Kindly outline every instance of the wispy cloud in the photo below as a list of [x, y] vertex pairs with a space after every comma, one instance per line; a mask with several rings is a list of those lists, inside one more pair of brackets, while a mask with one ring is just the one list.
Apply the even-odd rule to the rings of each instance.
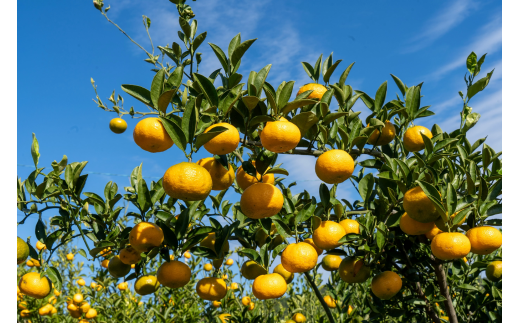
[[451, 5], [443, 9], [436, 15], [425, 23], [423, 32], [414, 37], [410, 41], [412, 44], [403, 51], [406, 53], [412, 53], [428, 46], [459, 24], [469, 15], [471, 11], [475, 9], [478, 4], [477, 2], [468, 0], [458, 0], [451, 3]]

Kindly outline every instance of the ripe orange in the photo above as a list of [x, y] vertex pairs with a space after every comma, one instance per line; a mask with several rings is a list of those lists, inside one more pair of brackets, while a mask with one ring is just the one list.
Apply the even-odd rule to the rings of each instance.
[[402, 286], [402, 281], [399, 275], [394, 272], [390, 271], [385, 271], [375, 276], [372, 280], [371, 289], [375, 296], [381, 299], [386, 300], [390, 299], [397, 294], [400, 290]]
[[376, 146], [381, 146], [389, 144], [394, 139], [396, 134], [396, 130], [394, 126], [390, 121], [386, 121], [384, 126], [382, 130], [382, 133], [377, 129], [373, 131], [368, 140], [368, 144]]
[[444, 231], [440, 230], [434, 223], [434, 227], [429, 231], [425, 233], [426, 237], [430, 240], [434, 240], [432, 239], [438, 234]]
[[225, 261], [225, 265], [229, 266], [233, 265], [234, 262], [233, 259], [229, 258]]
[[[237, 170], [236, 177], [236, 181], [238, 186], [243, 190], [247, 189], [250, 186], [257, 183], [262, 179], [262, 183], [270, 184], [274, 185], [275, 181], [274, 174], [264, 174], [262, 177], [257, 171], [256, 176], [256, 178], [248, 174], [243, 170], [242, 166], [240, 166]], [[253, 165], [256, 165], [255, 161], [252, 161]]]
[[84, 298], [82, 294], [80, 293], [76, 293], [73, 297], [73, 302], [77, 304], [79, 304], [83, 302]]
[[291, 283], [294, 278], [294, 273], [292, 273], [288, 271], [284, 268], [282, 264], [278, 264], [273, 270], [273, 273], [276, 273], [282, 276], [285, 280], [287, 284]]
[[327, 295], [323, 297], [323, 298], [325, 302], [329, 308], [336, 308], [337, 306], [337, 301], [332, 298], [331, 296]]
[[486, 276], [490, 281], [497, 282], [502, 278], [502, 261], [494, 261], [490, 263], [489, 263], [486, 268]]
[[19, 237], [17, 237], [17, 263], [18, 265], [22, 263], [28, 258], [29, 254], [29, 248], [27, 244], [24, 240]]
[[342, 261], [339, 268], [339, 273], [342, 280], [350, 284], [353, 283], [361, 283], [367, 280], [370, 276], [370, 268], [364, 265], [363, 260], [358, 260], [354, 258], [350, 257], [345, 257]]
[[403, 139], [404, 148], [410, 152], [417, 152], [422, 150], [426, 147], [423, 139], [421, 133], [429, 138], [433, 137], [432, 133], [426, 128], [422, 126], [415, 126], [408, 129], [405, 133]]
[[420, 186], [416, 186], [405, 193], [403, 200], [403, 205], [404, 209], [408, 215], [413, 219], [419, 222], [426, 223], [432, 222], [439, 218], [440, 214], [438, 213], [434, 203], [429, 199]]
[[227, 291], [226, 284], [224, 280], [219, 278], [209, 277], [200, 279], [196, 286], [196, 291], [199, 296], [204, 300], [214, 301], [222, 299], [226, 295]]
[[252, 289], [254, 296], [261, 300], [278, 298], [284, 295], [287, 289], [287, 284], [284, 278], [280, 275], [276, 273], [272, 273], [258, 276], [253, 282]]
[[183, 256], [187, 259], [190, 259], [191, 258], [191, 254], [187, 251], [186, 251]]
[[502, 233], [497, 229], [493, 227], [489, 226], [482, 226], [480, 227], [475, 227], [471, 229], [466, 232], [466, 236], [468, 237], [471, 244], [471, 252], [480, 255], [488, 255], [496, 250], [501, 247], [502, 243]]
[[339, 184], [350, 178], [354, 170], [354, 160], [346, 151], [334, 149], [336, 150], [330, 150], [320, 155], [316, 161], [315, 168], [316, 175], [324, 182], [330, 184]]
[[314, 243], [320, 248], [326, 250], [336, 248], [342, 245], [338, 241], [346, 234], [343, 226], [333, 221], [322, 221], [319, 227], [314, 230], [312, 238]]
[[163, 187], [166, 193], [173, 198], [189, 201], [203, 200], [210, 194], [212, 187], [212, 181], [210, 173], [203, 167], [195, 163], [181, 162], [181, 163], [171, 166], [165, 173], [163, 177]]
[[238, 131], [235, 127], [228, 123], [217, 123], [207, 128], [204, 132], [205, 133], [216, 127], [224, 127], [228, 129], [228, 130], [221, 133], [216, 136], [204, 144], [204, 148], [210, 153], [214, 155], [223, 155], [228, 154], [232, 152], [239, 146], [240, 136]]
[[133, 249], [139, 253], [143, 252], [147, 252], [154, 248], [162, 245], [164, 238], [164, 234], [161, 228], [154, 223], [146, 222], [141, 222], [134, 226], [129, 235], [129, 241]]
[[213, 269], [213, 265], [209, 263], [206, 263], [203, 267], [204, 270], [207, 271], [211, 271]]
[[90, 308], [85, 315], [85, 318], [88, 319], [92, 319], [96, 317], [97, 315], [97, 310], [93, 309], [95, 308]]
[[115, 118], [111, 120], [109, 124], [109, 127], [111, 131], [117, 134], [120, 134], [125, 132], [127, 128], [127, 124], [126, 121], [121, 118]]
[[66, 259], [70, 261], [72, 261], [74, 258], [74, 254], [70, 253], [66, 255]]
[[121, 282], [123, 283], [119, 283], [117, 287], [119, 290], [123, 291], [127, 289], [128, 287], [128, 283], [126, 282]]
[[52, 283], [48, 277], [45, 276], [40, 278], [40, 274], [36, 272], [30, 272], [23, 275], [20, 280], [18, 284], [21, 293], [37, 299], [42, 299], [49, 295], [51, 288]]
[[77, 284], [80, 286], [84, 286], [86, 283], [84, 279], [81, 278], [77, 280]]
[[299, 313], [295, 313], [292, 317], [293, 320], [297, 323], [302, 323], [306, 321], [306, 317], [303, 314]]
[[246, 296], [241, 299], [241, 303], [245, 306], [249, 306], [251, 302], [251, 298], [248, 296]]
[[330, 254], [325, 256], [322, 260], [322, 268], [327, 271], [334, 271], [339, 269], [342, 259], [341, 257], [337, 255]]
[[220, 307], [221, 306], [221, 302], [217, 301], [213, 301], [212, 303], [213, 307]]
[[115, 278], [120, 278], [125, 276], [129, 273], [131, 268], [130, 265], [125, 264], [121, 261], [119, 256], [117, 255], [116, 255], [109, 261], [108, 266], [108, 270], [111, 275]]
[[457, 232], [448, 233], [444, 232], [436, 235], [433, 239], [431, 243], [431, 248], [433, 255], [442, 260], [447, 260], [460, 259], [466, 256], [471, 250], [471, 245], [470, 241], [464, 234]]
[[360, 226], [358, 221], [351, 219], [345, 219], [338, 223], [345, 229], [345, 234], [348, 234], [352, 233], [359, 234], [360, 232]]
[[138, 122], [134, 129], [133, 136], [135, 143], [141, 148], [146, 151], [154, 153], [158, 152], [162, 152], [170, 148], [174, 144], [172, 140], [166, 131], [160, 119], [158, 118], [147, 118]]
[[284, 201], [283, 195], [279, 189], [271, 184], [257, 183], [247, 188], [242, 194], [240, 202], [241, 211], [248, 217], [252, 219], [260, 219], [270, 217], [278, 213], [282, 209]]
[[319, 257], [323, 252], [323, 249], [322, 249], [318, 247], [317, 247], [312, 238], [308, 238], [303, 241], [303, 242], [307, 243], [314, 247], [314, 248], [316, 251]]
[[109, 260], [107, 259], [106, 259], [101, 262], [101, 266], [106, 269], [108, 269]]
[[255, 303], [253, 302], [252, 301], [248, 307], [248, 311], [250, 311], [254, 310], [255, 306]]
[[413, 219], [405, 212], [401, 217], [400, 222], [400, 227], [402, 231], [409, 235], [418, 235], [425, 234], [430, 231], [435, 227], [435, 223], [433, 222], [424, 223], [417, 221]]
[[241, 269], [241, 273], [243, 277], [249, 280], [253, 280], [257, 278], [258, 276], [267, 274], [267, 272], [263, 267], [252, 260], [248, 260], [242, 265]]
[[142, 276], [136, 280], [134, 287], [135, 290], [137, 294], [142, 295], [142, 296], [151, 294], [156, 292], [158, 289], [160, 285], [158, 281], [156, 276], [150, 275], [146, 276]]
[[306, 272], [310, 270], [315, 267], [317, 263], [318, 255], [315, 249], [308, 243], [302, 242], [297, 243], [289, 244], [286, 248], [282, 253], [281, 258], [281, 263], [286, 270], [292, 273], [301, 273]]
[[321, 99], [325, 92], [327, 92], [327, 88], [324, 86], [320, 84], [316, 83], [308, 83], [301, 87], [297, 93], [296, 97], [297, 96], [307, 91], [312, 90], [311, 94], [306, 98], [311, 99], [316, 99], [321, 100]]
[[270, 151], [277, 153], [281, 153], [286, 152], [295, 148], [299, 143], [301, 138], [301, 134], [299, 128], [294, 124], [290, 122], [286, 121], [274, 121], [270, 122], [267, 122], [262, 131], [260, 135], [261, 142], [264, 148]]
[[224, 323], [227, 323], [228, 321], [228, 317], [232, 316], [231, 315], [227, 313], [222, 313], [224, 314], [221, 314], [218, 316], [220, 320]]
[[126, 248], [120, 251], [120, 259], [124, 264], [131, 265], [138, 263], [141, 259], [141, 254], [131, 246], [127, 246]]
[[43, 249], [45, 250], [46, 248], [47, 250], [46, 245], [39, 241], [37, 241], [36, 246], [37, 250], [40, 251]]
[[179, 288], [186, 285], [190, 281], [191, 277], [191, 270], [189, 266], [184, 263], [179, 261], [174, 260], [172, 261], [163, 263], [159, 268], [157, 272], [157, 277], [159, 282], [164, 286], [171, 288]]
[[[210, 232], [207, 237], [202, 240], [199, 245], [202, 247], [205, 247], [212, 250], [216, 253], [215, 245], [216, 241], [216, 235], [214, 232]], [[229, 242], [227, 241], [226, 240], [222, 249], [223, 253], [227, 253], [229, 250]], [[208, 258], [212, 259], [214, 258], [210, 257]]]
[[209, 173], [211, 177], [212, 183], [212, 189], [217, 191], [224, 190], [230, 187], [233, 183], [235, 178], [235, 174], [231, 164], [227, 165], [229, 169], [227, 170], [213, 157], [207, 157], [209, 158], [204, 158], [198, 161], [197, 164], [205, 168]]

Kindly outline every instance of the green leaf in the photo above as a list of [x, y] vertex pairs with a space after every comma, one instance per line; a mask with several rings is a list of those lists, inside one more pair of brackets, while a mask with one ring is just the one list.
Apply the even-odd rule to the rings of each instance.
[[321, 183], [319, 189], [319, 193], [321, 202], [325, 210], [329, 207], [331, 195], [330, 196], [330, 192], [327, 186], [323, 183]]
[[62, 278], [60, 274], [59, 270], [54, 267], [48, 267], [45, 272], [54, 284], [56, 290], [60, 291], [62, 287]]
[[368, 173], [363, 177], [359, 183], [359, 193], [364, 202], [368, 202], [372, 193], [373, 188], [375, 181], [375, 179], [372, 173]]
[[387, 88], [387, 81], [385, 81], [385, 82], [381, 84], [376, 93], [376, 96], [374, 102], [374, 110], [375, 112], [379, 112], [381, 109], [383, 105], [386, 98]]
[[33, 139], [31, 147], [31, 154], [36, 168], [37, 168], [39, 160], [40, 155], [39, 150], [39, 144], [37, 139], [34, 133], [32, 133]]
[[242, 101], [243, 101], [245, 106], [247, 107], [249, 111], [252, 111], [257, 105], [260, 100], [258, 97], [252, 96], [246, 96], [242, 97]]
[[466, 117], [466, 121], [462, 130], [462, 133], [466, 133], [470, 129], [476, 125], [481, 116], [479, 113], [473, 112]]
[[468, 290], [472, 290], [476, 291], [479, 289], [474, 286], [469, 284], [462, 284], [456, 287], [458, 288]]
[[170, 120], [164, 117], [159, 117], [165, 129], [176, 145], [185, 153], [187, 142], [186, 140], [187, 136], [177, 124]]
[[409, 88], [408, 88], [405, 101], [406, 110], [409, 116], [416, 117], [416, 114], [419, 109], [420, 105], [421, 87], [417, 86], [413, 86]]
[[153, 107], [154, 107], [152, 102], [151, 95], [150, 91], [142, 87], [135, 85], [124, 84], [122, 85], [121, 86], [122, 90], [129, 94], [135, 98], [148, 106]]
[[438, 212], [442, 217], [447, 219], [446, 217], [446, 213], [447, 213], [444, 207], [441, 202], [441, 197], [439, 193], [435, 187], [429, 183], [424, 181], [417, 181], [418, 185], [419, 184], [423, 191], [428, 197], [436, 207]]
[[218, 99], [218, 94], [213, 84], [209, 79], [202, 75], [197, 73], [193, 73], [194, 78], [195, 80], [200, 86], [202, 90], [204, 95], [212, 107], [218, 107], [219, 97]]
[[256, 125], [264, 122], [275, 121], [275, 120], [273, 117], [264, 115], [259, 115], [254, 117], [253, 117], [249, 123], [249, 126], [252, 127]]
[[151, 86], [151, 93], [150, 93], [153, 106], [158, 109], [159, 109], [159, 98], [162, 93], [165, 77], [165, 73], [164, 69], [160, 69], [156, 74], [153, 79]]
[[183, 76], [183, 72], [184, 66], [182, 65], [177, 67], [176, 67], [173, 72], [169, 76], [165, 85], [166, 88], [171, 89], [175, 89], [179, 88], [182, 82]]
[[271, 168], [266, 171], [265, 174], [280, 174], [284, 175], [289, 176], [289, 172], [283, 168], [275, 167], [276, 168]]
[[314, 81], [316, 82], [316, 80], [314, 78], [314, 70], [311, 64], [310, 64], [306, 62], [301, 62], [305, 71], [310, 78]]
[[257, 90], [256, 96], [259, 97], [263, 88], [266, 79], [271, 68], [272, 64], [269, 64], [260, 70], [256, 76], [255, 80], [254, 81], [254, 85]]
[[344, 85], [347, 78], [349, 74], [351, 69], [355, 63], [356, 62], [353, 62], [347, 67], [340, 77], [339, 82], [340, 86], [342, 86]]
[[497, 197], [502, 194], [502, 179], [499, 179], [492, 187], [485, 201], [492, 201], [496, 200]]
[[152, 206], [150, 193], [147, 186], [146, 182], [144, 179], [140, 179], [137, 188], [138, 188], [137, 192], [138, 198], [137, 196], [137, 201], [142, 212], [146, 212]]
[[486, 77], [482, 78], [473, 84], [468, 88], [467, 95], [468, 99], [470, 99], [474, 96], [479, 92], [485, 89], [485, 88], [489, 83], [494, 71], [494, 68], [491, 72], [486, 75]]
[[237, 65], [245, 53], [249, 48], [257, 39], [250, 39], [252, 40], [247, 40], [240, 44], [236, 47], [231, 55], [231, 64], [234, 68]]
[[183, 32], [186, 36], [187, 37], [189, 37], [191, 34], [192, 33], [191, 28], [187, 20], [182, 17], [179, 17], [179, 24]]
[[210, 43], [207, 44], [213, 49], [213, 50], [215, 54], [219, 60], [226, 73], [228, 74], [230, 73], [228, 60], [227, 60], [226, 56], [222, 50], [217, 45]]
[[317, 83], [319, 80], [320, 74], [322, 67], [321, 68], [322, 58], [323, 54], [322, 53], [316, 62], [314, 68], [314, 79]]
[[235, 49], [241, 42], [241, 35], [239, 32], [230, 42], [228, 48], [228, 56], [231, 57]]
[[478, 60], [476, 70], [475, 68], [474, 76], [478, 75], [480, 71], [481, 67], [485, 60], [485, 58], [487, 54], [485, 54]]
[[186, 136], [187, 143], [192, 143], [197, 127], [198, 116], [197, 110], [195, 106], [195, 100], [190, 100], [186, 106], [185, 110], [183, 114], [181, 126], [183, 132]]
[[265, 82], [263, 87], [265, 95], [266, 95], [268, 103], [273, 111], [273, 114], [276, 115], [278, 111], [277, 109], [276, 98], [276, 93], [272, 87], [269, 83]]
[[200, 34], [194, 39], [192, 47], [193, 51], [197, 51], [195, 50], [202, 44], [205, 39], [207, 35], [207, 32], [204, 32]]
[[157, 104], [158, 110], [159, 110], [164, 114], [165, 114], [170, 103], [173, 97], [176, 93], [177, 89], [173, 89], [175, 90], [168, 90], [161, 94], [158, 100], [158, 106]]
[[406, 86], [399, 78], [392, 74], [390, 74], [392, 77], [397, 86], [401, 92], [404, 98], [405, 95], [407, 90]]
[[316, 103], [316, 101], [311, 99], [303, 99], [299, 100], [296, 100], [288, 103], [282, 108], [282, 112], [285, 116], [286, 115], [293, 110], [294, 110], [307, 105], [314, 104]]
[[319, 121], [319, 119], [313, 112], [309, 111], [310, 112], [304, 112], [300, 113], [292, 118], [290, 121], [298, 127], [302, 136], [315, 124]]
[[473, 52], [471, 52], [467, 59], [466, 64], [468, 71], [473, 75], [477, 67], [477, 55]]
[[45, 240], [47, 236], [46, 231], [45, 225], [41, 219], [39, 219], [36, 225], [35, 230], [35, 234], [37, 238], [40, 242], [45, 243]]
[[286, 83], [281, 90], [279, 95], [277, 95], [277, 100], [278, 110], [283, 109], [286, 105], [290, 98], [292, 94], [293, 87], [295, 82], [293, 81], [289, 81], [291, 82]]
[[329, 124], [335, 120], [340, 118], [344, 116], [350, 114], [347, 112], [338, 112], [334, 113], [329, 113], [328, 116], [327, 114], [323, 120], [323, 124]]
[[[456, 208], [457, 204], [457, 195], [456, 191], [451, 183], [448, 183], [447, 194], [446, 199], [447, 197], [447, 211], [450, 216], [455, 213]], [[459, 222], [455, 222], [453, 223], [457, 223]]]
[[196, 139], [195, 148], [198, 149], [208, 142], [209, 141], [221, 133], [228, 130], [227, 128], [221, 126], [217, 126], [209, 130], [208, 132], [198, 135]]
[[343, 60], [337, 60], [332, 66], [328, 67], [328, 68], [324, 74], [323, 79], [325, 83], [329, 83], [330, 76], [331, 76], [337, 67], [341, 62]]
[[433, 153], [433, 144], [430, 138], [423, 133], [422, 132], [420, 133], [425, 145], [426, 155], [429, 155]]

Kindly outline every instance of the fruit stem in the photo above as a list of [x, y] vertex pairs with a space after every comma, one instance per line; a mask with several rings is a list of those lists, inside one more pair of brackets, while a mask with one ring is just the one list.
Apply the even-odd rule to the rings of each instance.
[[311, 287], [318, 298], [320, 302], [326, 313], [330, 323], [335, 323], [335, 321], [329, 308], [323, 298], [318, 288], [312, 279], [309, 273], [310, 272], [304, 272], [304, 274]]

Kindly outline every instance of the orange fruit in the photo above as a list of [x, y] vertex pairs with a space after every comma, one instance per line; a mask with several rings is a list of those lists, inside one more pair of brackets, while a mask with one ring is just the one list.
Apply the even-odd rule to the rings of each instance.
[[76, 293], [73, 297], [73, 302], [77, 304], [79, 304], [83, 302], [84, 298], [82, 294], [80, 293]]
[[282, 209], [284, 201], [283, 195], [279, 189], [271, 184], [257, 183], [247, 188], [242, 194], [240, 202], [241, 211], [248, 217], [252, 219], [260, 219], [270, 217], [277, 214]]
[[106, 269], [108, 269], [109, 260], [107, 259], [106, 259], [101, 262], [101, 266]]
[[24, 240], [19, 237], [17, 237], [17, 263], [18, 265], [22, 263], [28, 258], [29, 254], [29, 248], [27, 244]]
[[131, 268], [130, 265], [125, 264], [121, 261], [119, 256], [117, 255], [116, 255], [109, 261], [108, 266], [108, 270], [111, 275], [115, 278], [120, 278], [125, 276], [129, 273]]
[[420, 186], [416, 186], [405, 193], [403, 200], [403, 205], [404, 209], [408, 215], [413, 219], [419, 222], [426, 223], [432, 222], [439, 218], [440, 214], [438, 213], [434, 203], [429, 199]]
[[81, 278], [77, 280], [77, 284], [80, 286], [84, 286], [86, 283], [84, 279]]
[[220, 320], [224, 323], [227, 323], [228, 321], [228, 317], [232, 316], [231, 315], [227, 313], [222, 313], [224, 314], [221, 314], [218, 316]]
[[497, 229], [493, 227], [489, 226], [482, 226], [480, 227], [475, 227], [471, 229], [466, 232], [466, 236], [468, 237], [471, 244], [471, 252], [480, 255], [488, 255], [496, 250], [501, 247], [502, 243], [502, 233]]
[[37, 250], [40, 251], [43, 249], [43, 250], [47, 249], [46, 246], [46, 245], [39, 241], [37, 241], [36, 246]]
[[121, 250], [120, 255], [120, 259], [124, 264], [131, 265], [138, 263], [141, 259], [141, 254], [131, 246], [127, 246], [125, 249]]
[[203, 167], [195, 163], [181, 162], [181, 163], [171, 166], [165, 173], [163, 177], [163, 187], [165, 191], [169, 196], [186, 201], [194, 201], [203, 200], [210, 194], [212, 187], [212, 181], [210, 173]]
[[234, 262], [233, 259], [230, 258], [226, 260], [225, 265], [229, 266], [233, 265]]
[[136, 280], [134, 287], [136, 293], [143, 296], [151, 294], [156, 292], [159, 288], [160, 284], [156, 276], [150, 275], [146, 276], [142, 276]]
[[339, 184], [350, 178], [354, 170], [354, 161], [350, 155], [346, 151], [334, 149], [335, 150], [330, 150], [320, 155], [317, 160], [315, 166], [315, 172], [319, 179], [328, 184]]
[[252, 289], [254, 296], [261, 300], [278, 298], [284, 295], [287, 289], [287, 284], [284, 278], [280, 275], [276, 273], [272, 273], [258, 276], [253, 282]]
[[331, 296], [327, 295], [323, 297], [323, 298], [325, 302], [329, 308], [336, 308], [337, 306], [337, 301], [332, 298]]
[[444, 232], [436, 235], [433, 239], [431, 243], [431, 248], [433, 255], [442, 260], [447, 260], [460, 259], [466, 256], [470, 252], [472, 247], [469, 239], [464, 234], [457, 232], [448, 233]]
[[[250, 186], [259, 182], [262, 180], [262, 183], [270, 184], [274, 185], [275, 181], [274, 174], [264, 174], [262, 177], [257, 171], [256, 178], [248, 174], [243, 170], [241, 165], [237, 170], [236, 177], [236, 181], [238, 186], [243, 190], [247, 189]], [[256, 166], [256, 162], [254, 161], [251, 163]]]
[[191, 258], [191, 254], [187, 251], [186, 251], [183, 256], [187, 259], [190, 259]]
[[353, 307], [350, 305], [349, 304], [347, 314], [350, 315], [353, 311]]
[[204, 270], [207, 271], [211, 271], [213, 269], [213, 265], [209, 263], [206, 263], [203, 267]]
[[385, 271], [375, 276], [372, 280], [371, 289], [375, 296], [381, 299], [386, 300], [390, 299], [397, 294], [400, 290], [402, 286], [402, 281], [399, 275], [394, 272], [390, 271]]
[[404, 148], [410, 152], [417, 152], [422, 150], [426, 147], [423, 139], [421, 133], [429, 138], [433, 137], [432, 133], [426, 128], [422, 126], [415, 126], [408, 129], [405, 133], [403, 139]]
[[198, 161], [197, 164], [205, 168], [209, 173], [211, 177], [212, 183], [212, 189], [217, 191], [224, 190], [230, 187], [233, 183], [235, 178], [235, 174], [231, 164], [227, 165], [229, 169], [227, 170], [213, 157], [207, 157], [209, 158], [204, 158]]
[[212, 303], [213, 307], [220, 307], [221, 306], [221, 302], [217, 301], [213, 301]]
[[319, 257], [323, 252], [323, 249], [322, 249], [318, 247], [317, 247], [312, 238], [308, 238], [303, 241], [303, 242], [307, 243], [314, 247], [314, 248], [316, 251]]
[[255, 303], [253, 302], [252, 301], [248, 307], [248, 311], [250, 311], [254, 310], [255, 306]]
[[121, 118], [115, 118], [111, 120], [109, 124], [109, 127], [111, 131], [117, 134], [120, 134], [125, 132], [127, 128], [127, 124], [126, 121]]
[[402, 231], [409, 235], [418, 235], [425, 234], [431, 231], [435, 227], [435, 223], [433, 222], [424, 223], [417, 221], [413, 219], [405, 212], [401, 217], [400, 222], [400, 227]]
[[288, 271], [284, 268], [282, 264], [278, 264], [273, 270], [273, 273], [276, 273], [282, 276], [285, 280], [287, 284], [291, 283], [294, 278], [294, 273], [292, 273]]
[[381, 133], [378, 129], [375, 129], [370, 136], [367, 142], [371, 145], [377, 146], [381, 146], [389, 144], [394, 139], [396, 134], [396, 130], [394, 126], [390, 121], [386, 121]]
[[426, 237], [430, 240], [434, 240], [432, 239], [438, 234], [444, 232], [438, 228], [434, 222], [434, 227], [429, 231], [425, 233]]
[[204, 132], [205, 133], [216, 127], [224, 127], [228, 129], [214, 137], [205, 144], [204, 143], [204, 148], [210, 153], [214, 155], [223, 155], [228, 154], [232, 152], [239, 146], [240, 136], [238, 131], [235, 127], [228, 123], [217, 123], [207, 128]]
[[301, 134], [299, 128], [294, 124], [290, 122], [286, 121], [274, 121], [270, 122], [267, 122], [262, 131], [260, 135], [261, 142], [263, 147], [268, 150], [277, 153], [281, 153], [286, 152], [295, 148], [299, 143], [301, 138]]
[[325, 256], [322, 260], [322, 268], [327, 271], [333, 271], [338, 270], [342, 260], [341, 256], [330, 254]]
[[263, 267], [252, 260], [248, 260], [242, 265], [241, 269], [241, 273], [243, 277], [249, 280], [253, 280], [257, 278], [258, 276], [267, 274], [267, 272]]
[[191, 277], [191, 270], [189, 266], [184, 263], [179, 261], [174, 260], [172, 261], [163, 263], [159, 268], [157, 272], [157, 277], [160, 283], [164, 286], [171, 288], [179, 288], [186, 285], [190, 281]]
[[306, 272], [314, 268], [317, 263], [318, 255], [315, 249], [308, 243], [302, 242], [297, 243], [289, 244], [286, 248], [282, 253], [281, 258], [281, 263], [286, 270], [292, 273], [301, 273]]
[[502, 261], [494, 261], [490, 263], [489, 263], [486, 268], [486, 276], [490, 281], [497, 282], [502, 278]]
[[162, 245], [164, 238], [164, 233], [160, 227], [153, 223], [147, 222], [141, 222], [133, 227], [129, 235], [129, 241], [133, 249], [139, 253], [143, 252], [147, 252], [154, 248]]
[[[209, 249], [210, 249], [216, 253], [215, 245], [216, 241], [216, 235], [213, 231], [206, 236], [199, 244], [201, 247], [205, 247]], [[229, 242], [227, 241], [226, 240], [222, 249], [223, 253], [227, 253], [229, 250]], [[214, 258], [210, 257], [208, 258], [212, 259]]]
[[241, 303], [245, 306], [249, 306], [251, 302], [251, 298], [248, 296], [246, 296], [241, 299]]
[[66, 255], [66, 259], [70, 261], [72, 261], [74, 258], [74, 254], [70, 253]]
[[95, 289], [98, 285], [96, 282], [91, 282], [90, 287]]
[[314, 90], [313, 91], [307, 98], [308, 99], [316, 99], [321, 100], [321, 99], [325, 92], [327, 92], [327, 88], [324, 86], [320, 84], [316, 83], [308, 83], [301, 87], [300, 88], [296, 96], [298, 96], [303, 93], [310, 90]]
[[80, 308], [81, 312], [85, 313], [88, 312], [89, 308], [90, 310], [90, 304], [86, 302], [85, 302], [81, 304]]
[[171, 139], [159, 118], [147, 118], [138, 122], [134, 129], [133, 136], [135, 143], [141, 148], [146, 151], [154, 153], [158, 152], [162, 152], [170, 148], [174, 144], [172, 139]]
[[226, 284], [224, 280], [219, 278], [209, 277], [200, 279], [196, 286], [196, 291], [199, 296], [204, 300], [213, 301], [223, 299], [227, 292]]
[[85, 318], [88, 319], [92, 319], [96, 317], [97, 315], [97, 310], [93, 309], [95, 308], [90, 308], [85, 315]]
[[342, 280], [350, 284], [353, 283], [361, 283], [367, 280], [370, 276], [370, 268], [364, 265], [363, 260], [359, 260], [351, 257], [346, 257], [341, 261], [339, 269], [339, 273]]
[[21, 293], [37, 299], [42, 299], [49, 295], [51, 288], [52, 283], [48, 277], [40, 277], [40, 273], [34, 272], [30, 272], [23, 275], [20, 280], [18, 284]]
[[349, 233], [359, 234], [360, 232], [360, 226], [358, 221], [351, 219], [345, 219], [338, 223], [344, 228], [344, 229], [346, 233], [344, 234], [351, 234]]
[[128, 283], [126, 282], [121, 282], [123, 283], [119, 283], [117, 287], [119, 290], [123, 291], [127, 289], [128, 287]]
[[312, 237], [314, 243], [320, 248], [326, 250], [333, 249], [338, 247], [342, 245], [342, 243], [337, 242], [346, 234], [343, 226], [333, 221], [322, 221], [319, 227], [314, 230]]
[[303, 314], [299, 313], [295, 313], [292, 317], [292, 321], [293, 320], [297, 323], [301, 323], [306, 321], [306, 317]]

